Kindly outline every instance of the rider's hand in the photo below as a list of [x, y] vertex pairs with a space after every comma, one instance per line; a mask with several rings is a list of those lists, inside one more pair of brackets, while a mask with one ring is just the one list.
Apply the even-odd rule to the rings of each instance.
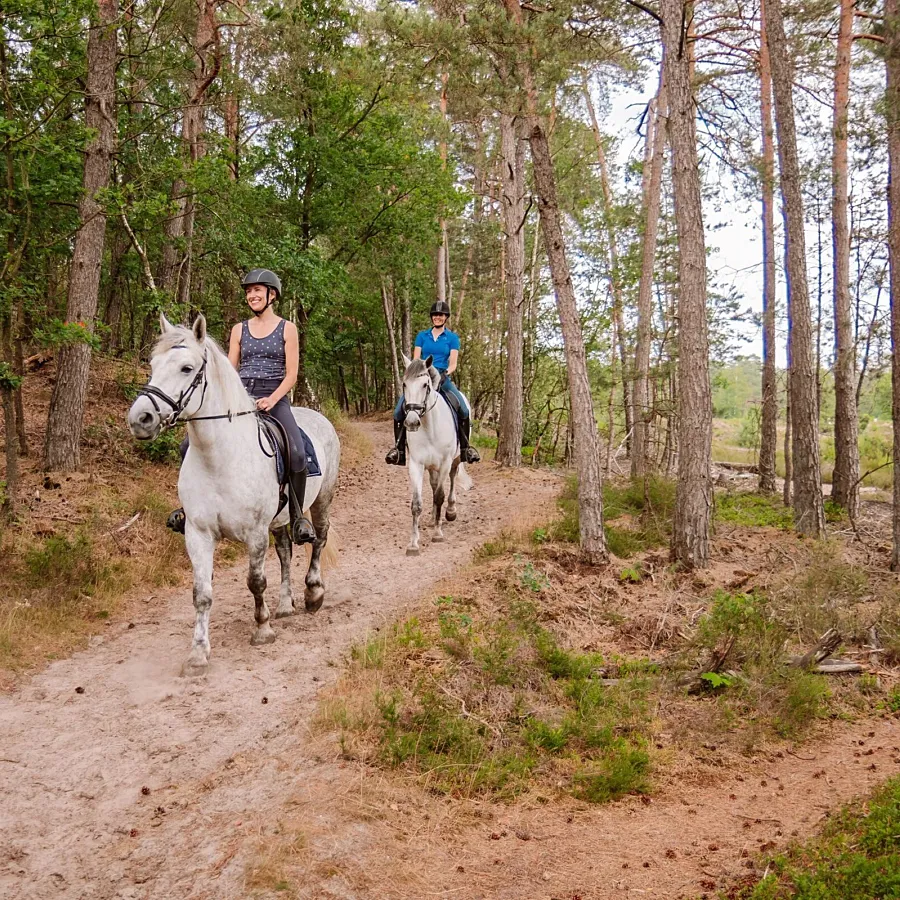
[[256, 403], [258, 409], [264, 411], [269, 411], [276, 405], [271, 396], [258, 399]]

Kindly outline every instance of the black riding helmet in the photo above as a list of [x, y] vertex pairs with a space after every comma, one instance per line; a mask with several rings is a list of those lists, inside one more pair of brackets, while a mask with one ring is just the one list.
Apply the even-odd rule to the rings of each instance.
[[432, 306], [430, 312], [430, 316], [439, 315], [443, 315], [449, 317], [451, 313], [449, 305], [443, 301], [436, 301]]
[[[280, 299], [282, 291], [281, 281], [277, 275], [270, 270], [257, 268], [250, 271], [243, 278], [241, 284], [245, 289], [250, 286], [257, 284], [261, 284], [275, 291], [276, 299]], [[260, 315], [272, 304], [267, 290], [267, 304], [259, 311], [252, 310], [256, 316]]]

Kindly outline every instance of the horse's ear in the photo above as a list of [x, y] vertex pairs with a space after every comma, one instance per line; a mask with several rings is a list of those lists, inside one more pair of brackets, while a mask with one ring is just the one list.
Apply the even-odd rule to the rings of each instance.
[[404, 353], [401, 350], [401, 355], [405, 368], [408, 368], [411, 364], [412, 360]]
[[431, 368], [433, 361], [433, 355], [429, 355], [425, 360], [425, 367], [427, 368]]
[[205, 317], [200, 313], [194, 321], [192, 329], [195, 337], [199, 343], [203, 343], [205, 341], [207, 333], [207, 325]]
[[161, 333], [163, 334], [173, 329], [175, 327], [169, 321], [161, 310], [160, 315], [160, 325]]

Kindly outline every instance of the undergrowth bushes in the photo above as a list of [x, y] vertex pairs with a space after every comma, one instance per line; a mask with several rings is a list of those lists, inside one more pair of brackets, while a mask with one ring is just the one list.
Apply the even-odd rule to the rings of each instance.
[[566, 648], [546, 624], [540, 596], [548, 585], [542, 573], [519, 559], [501, 568], [490, 596], [438, 597], [428, 618], [409, 619], [353, 650], [351, 668], [342, 690], [323, 707], [322, 726], [339, 729], [344, 752], [417, 774], [432, 791], [457, 795], [488, 794], [509, 798], [532, 785], [549, 794], [560, 788], [594, 803], [649, 789], [651, 715], [648, 696], [653, 678], [645, 666], [635, 666], [612, 682], [606, 679], [611, 667], [600, 654]]

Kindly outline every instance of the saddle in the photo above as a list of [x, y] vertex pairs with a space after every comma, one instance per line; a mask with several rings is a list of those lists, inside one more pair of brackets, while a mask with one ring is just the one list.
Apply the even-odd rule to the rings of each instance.
[[291, 468], [291, 458], [290, 443], [285, 429], [277, 419], [265, 413], [261, 413], [258, 418], [260, 430], [260, 443], [264, 437], [272, 453], [268, 453], [263, 447], [263, 452], [267, 455], [275, 457], [276, 471], [279, 487], [279, 503], [276, 513], [276, 517], [288, 503], [289, 475]]

